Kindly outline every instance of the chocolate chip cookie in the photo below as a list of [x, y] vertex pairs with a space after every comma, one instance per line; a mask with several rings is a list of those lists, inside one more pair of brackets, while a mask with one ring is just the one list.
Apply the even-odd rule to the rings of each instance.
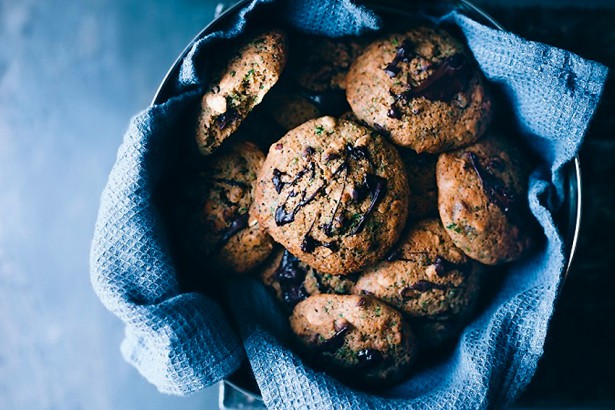
[[486, 93], [480, 71], [476, 68], [471, 56], [462, 43], [443, 30], [427, 26], [419, 26], [404, 33], [391, 34], [371, 43], [353, 63], [347, 76], [347, 98], [356, 116], [376, 129], [389, 134], [392, 141], [399, 145], [411, 148], [418, 153], [437, 153], [463, 146], [476, 141], [485, 131], [491, 116], [491, 102]]
[[184, 205], [180, 210], [178, 217], [187, 227], [183, 240], [187, 246], [202, 262], [210, 271], [223, 271], [246, 272], [265, 260], [273, 248], [273, 242], [271, 238], [260, 225], [254, 214], [252, 207], [253, 197], [253, 190], [258, 172], [265, 159], [264, 153], [250, 142], [239, 142], [222, 148], [210, 157], [205, 170], [189, 180], [183, 190], [183, 197], [179, 199]]
[[418, 221], [408, 229], [395, 249], [386, 260], [364, 271], [354, 287], [354, 293], [371, 295], [398, 309], [409, 318], [445, 319], [462, 317], [471, 310], [478, 295], [480, 272], [480, 264], [470, 259], [454, 245], [437, 218]]
[[327, 92], [333, 90], [342, 90], [346, 88], [346, 77], [352, 63], [361, 52], [366, 45], [364, 39], [355, 37], [330, 38], [317, 36], [297, 36], [290, 41], [297, 47], [289, 60], [290, 74], [301, 88], [315, 92]]
[[368, 296], [319, 294], [310, 297], [296, 305], [290, 319], [291, 327], [303, 347], [320, 361], [324, 367], [342, 377], [355, 383], [373, 387], [385, 382], [392, 383], [401, 378], [411, 365], [415, 354], [415, 342], [413, 334], [401, 314], [384, 303]]
[[512, 261], [521, 257], [531, 247], [534, 225], [529, 210], [527, 199], [528, 170], [527, 155], [502, 136], [493, 135], [465, 148], [441, 154], [437, 163], [438, 206], [441, 219], [448, 234], [456, 245], [472, 258], [485, 264], [492, 265]]
[[350, 294], [356, 279], [351, 275], [333, 275], [320, 273], [294, 256], [286, 250], [281, 247], [273, 253], [263, 268], [261, 274], [261, 278], [266, 285], [273, 289], [278, 299], [291, 309], [298, 303], [311, 295], [322, 293]]
[[341, 275], [356, 272], [380, 259], [390, 250], [402, 231], [407, 217], [408, 184], [401, 159], [397, 150], [376, 133], [355, 123], [330, 117], [323, 117], [305, 123], [289, 132], [271, 147], [258, 178], [255, 194], [255, 207], [259, 220], [273, 238], [301, 260], [320, 272], [335, 275]]
[[290, 55], [287, 69], [280, 82], [265, 99], [263, 103], [270, 111], [274, 120], [282, 127], [288, 131], [309, 120], [327, 115], [338, 116], [350, 109], [345, 97], [346, 77], [350, 65], [363, 46], [356, 38], [333, 38], [299, 35], [291, 37], [290, 44], [293, 51]]
[[201, 99], [201, 112], [199, 116], [196, 137], [197, 144], [202, 154], [208, 155], [236, 130], [240, 124], [254, 107], [261, 102], [264, 96], [277, 81], [286, 63], [287, 48], [286, 43], [286, 36], [282, 31], [272, 30], [258, 35], [242, 45], [226, 67], [216, 74], [208, 90]]

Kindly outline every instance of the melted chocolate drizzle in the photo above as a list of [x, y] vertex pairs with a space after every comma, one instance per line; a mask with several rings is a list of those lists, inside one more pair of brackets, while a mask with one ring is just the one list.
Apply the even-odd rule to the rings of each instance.
[[291, 308], [302, 300], [306, 299], [309, 295], [303, 284], [306, 276], [306, 271], [300, 267], [298, 258], [297, 258], [285, 249], [280, 264], [274, 274], [278, 281], [282, 295], [282, 297], [286, 305]]
[[472, 152], [466, 152], [464, 155], [469, 161], [476, 173], [487, 196], [490, 201], [498, 206], [506, 214], [510, 214], [516, 212], [517, 198], [515, 193], [505, 187], [503, 181], [497, 177], [481, 164], [476, 154]]
[[387, 180], [375, 174], [368, 173], [365, 176], [364, 184], [367, 188], [371, 197], [371, 202], [368, 209], [360, 218], [358, 223], [350, 233], [350, 235], [355, 235], [361, 232], [364, 228], [367, 218], [371, 213], [378, 202], [386, 195], [387, 189]]
[[[367, 161], [373, 166], [368, 150], [363, 146], [353, 146], [348, 144], [345, 149], [345, 155], [341, 164], [334, 170], [330, 179], [322, 183], [311, 195], [307, 196], [307, 191], [300, 192], [301, 198], [292, 210], [286, 210], [286, 204], [289, 198], [299, 195], [294, 191], [290, 192], [283, 204], [279, 205], [274, 214], [276, 225], [281, 226], [293, 222], [298, 211], [316, 198], [333, 181], [344, 171], [344, 188], [350, 167], [350, 159]], [[373, 174], [366, 174], [364, 184], [372, 197], [372, 202], [367, 212], [361, 216], [359, 223], [351, 233], [353, 235], [361, 231], [367, 217], [372, 211], [377, 202], [386, 194], [386, 179]], [[286, 174], [274, 168], [272, 180], [277, 193], [280, 193], [285, 185], [294, 186], [307, 172], [311, 171], [313, 177], [315, 173], [315, 163], [312, 162], [298, 173], [291, 182], [282, 182], [282, 176]], [[324, 246], [336, 252], [340, 249], [336, 242], [323, 243], [311, 237], [306, 236], [301, 246], [311, 252], [318, 246]], [[329, 222], [324, 225], [324, 231], [327, 236], [333, 236], [333, 230], [332, 225], [335, 219], [341, 200], [340, 194]], [[328, 160], [339, 158], [339, 156], [330, 156]]]
[[368, 369], [378, 365], [383, 362], [384, 358], [381, 352], [376, 349], [368, 348], [362, 350], [357, 353], [358, 364], [357, 368], [362, 369]]

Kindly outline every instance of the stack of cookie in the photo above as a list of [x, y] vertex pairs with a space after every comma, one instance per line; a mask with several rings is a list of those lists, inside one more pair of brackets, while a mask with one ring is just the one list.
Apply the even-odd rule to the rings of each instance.
[[[518, 259], [531, 247], [530, 220], [526, 197], [528, 168], [524, 155], [502, 136], [486, 134], [493, 110], [480, 72], [463, 44], [442, 29], [423, 25], [375, 39], [333, 39], [292, 36], [275, 29], [252, 36], [214, 76], [202, 100], [196, 138], [200, 152], [207, 157], [207, 164], [186, 186], [181, 213], [187, 227], [186, 242], [197, 252], [209, 272], [245, 272], [257, 270], [290, 315], [290, 325], [303, 351], [338, 376], [372, 386], [396, 381], [405, 374], [417, 355], [453, 340], [470, 318], [478, 296], [484, 265], [497, 265]], [[269, 149], [266, 156], [258, 146]]]

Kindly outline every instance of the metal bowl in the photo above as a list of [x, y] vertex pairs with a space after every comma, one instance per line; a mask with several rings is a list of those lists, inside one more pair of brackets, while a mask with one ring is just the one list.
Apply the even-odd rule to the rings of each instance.
[[[567, 263], [560, 282], [560, 288], [564, 283], [569, 271], [576, 251], [581, 221], [582, 191], [580, 161], [577, 155], [562, 168], [565, 179], [565, 201], [561, 209], [555, 215], [555, 221], [564, 239], [565, 254], [567, 258]], [[266, 409], [249, 368], [245, 367], [220, 383], [219, 404], [220, 409]], [[189, 51], [194, 43], [205, 36], [222, 28], [237, 12], [251, 0], [242, 0], [225, 9], [224, 3], [220, 3], [217, 8], [217, 16], [192, 40], [178, 57], [162, 81], [152, 101], [152, 105], [159, 104], [169, 99], [173, 94], [173, 79], [177, 78], [182, 61]], [[430, 11], [442, 12], [457, 10], [482, 23], [497, 29], [504, 30], [502, 26], [482, 10], [466, 0], [442, 0], [438, 1], [423, 2], [425, 6], [421, 6], [429, 15]], [[383, 14], [392, 13], [399, 15], [404, 14], [415, 15], [420, 0], [416, 2], [400, 0], [362, 0], [357, 2]]]

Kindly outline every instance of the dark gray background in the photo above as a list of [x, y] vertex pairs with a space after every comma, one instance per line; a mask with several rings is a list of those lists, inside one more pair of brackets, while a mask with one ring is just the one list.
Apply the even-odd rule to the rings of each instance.
[[[159, 83], [177, 55], [189, 41], [213, 16], [216, 1], [176, 0], [151, 1], [135, 0], [0, 0], [0, 408], [15, 409], [114, 409], [161, 408], [211, 409], [217, 406], [217, 386], [212, 387], [189, 398], [177, 398], [160, 394], [120, 357], [119, 346], [124, 331], [120, 321], [104, 309], [91, 290], [88, 271], [89, 248], [100, 195], [130, 117], [148, 105]], [[531, 4], [578, 5], [577, 1], [551, 1], [523, 0], [509, 4], [516, 7]], [[595, 0], [592, 5], [613, 6], [613, 0]], [[501, 1], [479, 2], [494, 5], [509, 5]]]

